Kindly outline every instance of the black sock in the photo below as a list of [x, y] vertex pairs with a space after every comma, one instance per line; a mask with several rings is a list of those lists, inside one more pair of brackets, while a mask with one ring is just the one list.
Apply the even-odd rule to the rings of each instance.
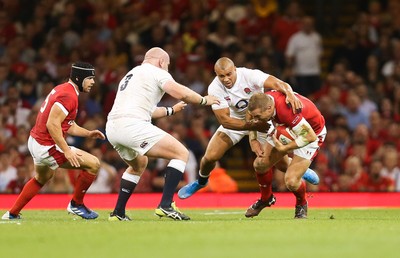
[[160, 207], [166, 208], [171, 207], [171, 205], [175, 191], [183, 175], [183, 173], [176, 169], [171, 167], [167, 167], [165, 170], [165, 183], [164, 185], [162, 198], [160, 203]]
[[208, 183], [209, 177], [210, 176], [205, 177], [199, 176], [198, 181], [200, 185], [206, 185]]
[[125, 211], [126, 205], [137, 184], [133, 182], [121, 178], [120, 187], [117, 203], [116, 205], [113, 213], [118, 215], [119, 216], [123, 216], [125, 215]]

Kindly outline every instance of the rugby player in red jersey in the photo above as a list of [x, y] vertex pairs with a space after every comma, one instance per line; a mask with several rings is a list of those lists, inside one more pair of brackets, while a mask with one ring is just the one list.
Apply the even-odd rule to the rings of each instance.
[[98, 130], [88, 130], [77, 125], [74, 121], [78, 112], [78, 95], [82, 92], [89, 93], [94, 84], [95, 70], [93, 66], [87, 63], [81, 62], [72, 64], [69, 81], [55, 87], [49, 94], [42, 104], [37, 117], [36, 122], [30, 133], [28, 143], [28, 147], [34, 161], [35, 167], [35, 176], [27, 182], [11, 209], [2, 216], [4, 220], [21, 218], [19, 214], [23, 208], [40, 190], [54, 175], [54, 170], [59, 167], [69, 169], [82, 169], [77, 179], [72, 199], [68, 205], [67, 210], [68, 212], [79, 216], [85, 219], [95, 219], [99, 215], [85, 206], [83, 202], [84, 195], [97, 175], [100, 165], [99, 160], [94, 156], [84, 151], [74, 147], [68, 146], [65, 138], [67, 134], [75, 136], [105, 139], [104, 134]]
[[[248, 114], [252, 120], [267, 121], [271, 120], [276, 125], [282, 125], [291, 129], [297, 137], [294, 140], [285, 145], [278, 141], [274, 135], [269, 136], [266, 144], [259, 147], [263, 149], [263, 155], [256, 158], [254, 165], [256, 173], [263, 173], [273, 166], [288, 154], [293, 152], [293, 157], [285, 173], [285, 182], [286, 186], [296, 197], [295, 218], [307, 218], [307, 210], [308, 206], [305, 194], [306, 192], [306, 184], [301, 178], [312, 162], [324, 140], [326, 135], [325, 119], [315, 105], [310, 100], [303, 96], [296, 94], [304, 106], [300, 113], [292, 113], [292, 108], [287, 106], [285, 94], [275, 91], [271, 91], [264, 93], [257, 93], [252, 96], [249, 101]], [[250, 217], [257, 216], [263, 208], [267, 207], [269, 203], [259, 203], [260, 199], [246, 211], [246, 217]], [[256, 138], [256, 132], [252, 132], [249, 136], [251, 138]]]

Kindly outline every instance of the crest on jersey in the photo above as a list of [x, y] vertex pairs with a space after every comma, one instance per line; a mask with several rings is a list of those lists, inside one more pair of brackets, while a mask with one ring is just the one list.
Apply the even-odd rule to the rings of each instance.
[[246, 94], [250, 94], [252, 92], [250, 88], [246, 87], [245, 89], [244, 87], [244, 91]]

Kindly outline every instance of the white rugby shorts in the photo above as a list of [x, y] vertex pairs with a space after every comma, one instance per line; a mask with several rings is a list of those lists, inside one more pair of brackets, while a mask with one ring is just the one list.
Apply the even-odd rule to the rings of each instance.
[[150, 149], [168, 133], [150, 123], [150, 121], [146, 121], [129, 118], [117, 118], [108, 120], [106, 124], [106, 133], [108, 141], [112, 144], [115, 150], [119, 153], [120, 157], [126, 160], [133, 160], [139, 155], [145, 155], [149, 149]]
[[[34, 164], [40, 166], [47, 166], [54, 170], [67, 161], [64, 154], [60, 148], [56, 145], [52, 145], [48, 146], [39, 144], [32, 136], [29, 136], [28, 143], [28, 148], [34, 161]], [[77, 148], [72, 146], [68, 146], [73, 150]]]
[[[323, 143], [325, 139], [327, 132], [326, 127], [324, 127], [321, 132], [317, 135], [317, 140], [301, 148], [300, 148], [293, 150], [293, 154], [308, 160], [312, 161], [317, 154], [318, 151], [320, 147]], [[268, 135], [267, 142], [273, 146], [275, 146], [274, 141], [273, 143], [272, 135]]]

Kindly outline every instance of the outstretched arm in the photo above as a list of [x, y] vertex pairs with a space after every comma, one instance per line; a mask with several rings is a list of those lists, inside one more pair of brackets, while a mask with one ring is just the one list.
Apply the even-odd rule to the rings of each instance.
[[220, 102], [217, 97], [208, 95], [209, 96], [204, 96], [204, 97], [192, 90], [187, 87], [172, 80], [166, 82], [163, 88], [166, 93], [177, 99], [184, 101], [185, 103], [189, 103], [203, 105], [208, 105], [219, 104]]
[[229, 108], [225, 108], [221, 109], [213, 110], [213, 111], [217, 119], [222, 126], [227, 129], [238, 130], [250, 130], [263, 131], [267, 132], [269, 128], [269, 124], [265, 122], [261, 121], [257, 121], [251, 120], [247, 121], [244, 119], [239, 119], [231, 117], [230, 114]]
[[152, 114], [152, 119], [156, 119], [168, 116], [171, 116], [183, 110], [187, 105], [185, 102], [181, 101], [171, 107], [157, 107]]

